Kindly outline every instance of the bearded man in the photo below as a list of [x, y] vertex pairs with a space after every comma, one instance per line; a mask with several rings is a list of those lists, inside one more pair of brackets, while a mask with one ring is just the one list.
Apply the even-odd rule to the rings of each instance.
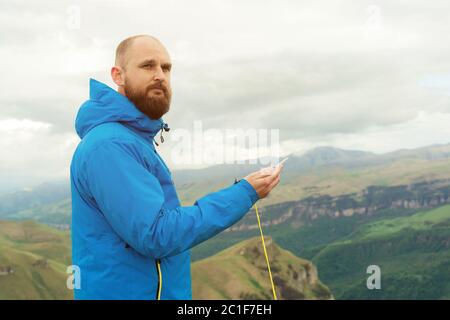
[[155, 135], [169, 128], [161, 117], [169, 111], [172, 93], [171, 86], [171, 60], [167, 50], [160, 41], [150, 35], [138, 35], [126, 39], [117, 46], [115, 64], [111, 70], [112, 79], [118, 87], [117, 91], [94, 79], [90, 79], [90, 98], [79, 109], [75, 123], [76, 131], [81, 140], [73, 156], [70, 168], [72, 200], [72, 253], [73, 265], [78, 266], [80, 283], [74, 285], [76, 299], [191, 299], [190, 249], [233, 225], [243, 217], [258, 199], [264, 198], [279, 183], [281, 165], [271, 173], [258, 171], [222, 190], [210, 193], [199, 199], [191, 206], [181, 206], [174, 185], [169, 169], [155, 148]]

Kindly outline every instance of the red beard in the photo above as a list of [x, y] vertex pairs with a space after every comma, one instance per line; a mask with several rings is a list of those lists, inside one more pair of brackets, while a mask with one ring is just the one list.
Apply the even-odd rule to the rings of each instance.
[[161, 85], [157, 87], [163, 91], [163, 94], [154, 94], [150, 95], [149, 93], [152, 88], [155, 88], [155, 85], [150, 85], [146, 87], [143, 91], [136, 90], [130, 86], [127, 86], [126, 81], [124, 87], [124, 92], [126, 96], [141, 112], [145, 114], [151, 119], [155, 120], [160, 119], [163, 115], [169, 111], [170, 107], [171, 98], [171, 94], [170, 90], [166, 87]]

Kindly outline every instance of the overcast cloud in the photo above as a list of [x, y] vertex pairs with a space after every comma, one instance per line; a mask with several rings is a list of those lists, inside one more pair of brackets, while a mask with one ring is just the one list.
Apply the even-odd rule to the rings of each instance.
[[[323, 145], [380, 152], [450, 142], [450, 38], [450, 4], [447, 0], [371, 1], [231, 1], [227, 0], [181, 1], [41, 1], [37, 2], [4, 0], [0, 5], [0, 62], [3, 76], [0, 81], [0, 192], [49, 180], [67, 177], [71, 157], [78, 141], [73, 125], [78, 106], [88, 97], [88, 81], [90, 76], [113, 86], [109, 76], [116, 45], [127, 36], [145, 33], [158, 37], [169, 50], [174, 65], [172, 75], [173, 97], [171, 111], [165, 118], [172, 128], [192, 129], [194, 120], [201, 120], [204, 128], [279, 128], [283, 153], [300, 152]], [[170, 151], [173, 146], [169, 136], [161, 152], [171, 165]]]

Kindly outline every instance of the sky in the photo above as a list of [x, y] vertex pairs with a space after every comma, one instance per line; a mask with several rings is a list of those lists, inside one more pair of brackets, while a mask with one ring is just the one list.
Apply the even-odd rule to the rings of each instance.
[[[3, 0], [0, 5], [0, 66], [4, 76], [0, 80], [0, 193], [52, 180], [68, 178], [71, 158], [79, 140], [74, 129], [74, 120], [79, 107], [89, 96], [89, 78], [94, 78], [116, 88], [110, 78], [110, 69], [113, 65], [115, 48], [122, 39], [135, 34], [150, 34], [158, 38], [168, 50], [173, 64], [171, 111], [163, 118], [172, 128], [159, 150], [172, 169], [197, 167], [192, 163], [177, 160], [173, 152], [177, 142], [170, 138], [180, 129], [191, 133], [199, 120], [204, 130], [213, 129], [223, 132], [228, 129], [278, 130], [280, 152], [284, 155], [294, 152], [299, 154], [318, 146], [325, 146], [382, 153], [404, 148], [411, 148], [450, 142], [450, 25], [448, 0], [348, 1], [337, 0], [295, 1], [234, 0], [154, 1], [77, 1], [45, 0], [37, 2], [18, 0]], [[199, 141], [207, 148], [227, 150], [234, 146], [223, 142]]]

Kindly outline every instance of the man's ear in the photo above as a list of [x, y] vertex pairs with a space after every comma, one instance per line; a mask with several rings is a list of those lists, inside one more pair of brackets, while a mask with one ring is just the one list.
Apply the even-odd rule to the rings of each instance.
[[111, 75], [112, 79], [117, 86], [122, 87], [124, 84], [124, 76], [122, 68], [119, 66], [113, 66], [111, 69]]

